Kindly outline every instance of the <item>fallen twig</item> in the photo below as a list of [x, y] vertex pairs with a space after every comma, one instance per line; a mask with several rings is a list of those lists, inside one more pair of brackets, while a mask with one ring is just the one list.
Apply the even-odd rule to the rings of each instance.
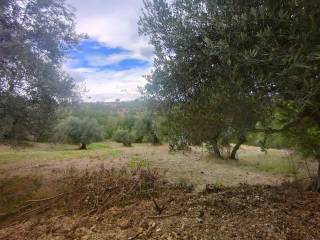
[[159, 215], [163, 212], [164, 208], [159, 206], [155, 199], [156, 198], [152, 198], [152, 200], [155, 206], [154, 207], [157, 212]]
[[[26, 203], [26, 205], [22, 206], [18, 209], [7, 213], [0, 214], [0, 222], [5, 220], [12, 216], [13, 216], [19, 213], [23, 210], [25, 210], [32, 207], [33, 205], [33, 203], [38, 203], [52, 200], [74, 192], [74, 191], [70, 192], [67, 192], [63, 193], [50, 197], [41, 199], [33, 200], [28, 200], [24, 203]], [[37, 207], [39, 208], [31, 209], [30, 211], [24, 212], [17, 216], [17, 219], [21, 218], [21, 217], [26, 215], [30, 213], [36, 212], [38, 210], [44, 209], [44, 208], [49, 206], [49, 204], [46, 204], [48, 205]]]
[[51, 197], [40, 199], [32, 200], [28, 200], [24, 203], [34, 203], [47, 201], [55, 199], [63, 196], [69, 194], [73, 193], [75, 191], [70, 191], [72, 192], [68, 192], [62, 193]]
[[20, 219], [25, 216], [31, 213], [37, 213], [37, 211], [41, 212], [41, 210], [44, 210], [48, 208], [49, 206], [49, 204], [46, 204], [48, 205], [38, 207], [29, 211], [23, 213], [17, 216], [16, 219]]
[[143, 232], [142, 230], [141, 232], [139, 232], [135, 235], [133, 237], [129, 237], [128, 240], [133, 240], [140, 236]]

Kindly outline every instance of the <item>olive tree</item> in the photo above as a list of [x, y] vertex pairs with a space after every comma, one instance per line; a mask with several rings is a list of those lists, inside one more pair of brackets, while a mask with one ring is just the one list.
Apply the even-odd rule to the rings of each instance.
[[134, 135], [136, 139], [136, 141], [141, 142], [150, 142], [155, 145], [159, 144], [161, 143], [157, 133], [156, 124], [156, 116], [149, 112], [142, 112], [138, 117], [135, 122], [133, 129]]
[[[207, 90], [213, 97], [213, 106], [226, 107], [232, 111], [221, 110], [222, 119], [237, 136], [238, 140], [234, 150], [243, 142], [248, 132], [260, 132], [268, 134], [283, 133], [295, 141], [295, 146], [301, 151], [318, 159], [319, 167], [314, 187], [315, 190], [320, 191], [320, 160], [318, 139], [320, 124], [320, 83], [319, 79], [320, 55], [320, 2], [316, 0], [282, 0], [252, 0], [248, 1], [240, 0], [233, 1], [207, 0], [176, 0], [169, 4], [163, 0], [146, 0], [144, 10], [140, 22], [140, 31], [149, 37], [156, 50], [155, 70], [149, 80], [146, 90], [149, 98], [162, 103], [170, 108], [178, 103], [184, 105], [193, 104], [200, 106], [198, 99], [204, 98], [203, 89]], [[276, 121], [278, 128], [273, 127]], [[211, 101], [209, 96], [206, 101]], [[214, 110], [208, 107], [208, 111]]]
[[75, 27], [73, 9], [67, 5], [64, 0], [2, 0], [0, 3], [0, 123], [0, 139], [23, 139], [28, 137], [32, 137], [38, 139], [47, 137], [45, 130], [50, 129], [57, 115], [57, 111], [58, 107], [65, 103], [69, 103], [77, 99], [77, 93], [74, 91], [75, 83], [66, 73], [62, 71], [62, 66], [66, 52], [74, 47], [81, 37], [75, 33]]
[[134, 138], [132, 134], [129, 130], [125, 129], [118, 129], [114, 132], [113, 139], [115, 141], [123, 144], [124, 146], [129, 147], [131, 146], [134, 139], [132, 138]]
[[87, 149], [87, 145], [93, 142], [93, 141], [97, 141], [102, 140], [103, 136], [103, 130], [96, 120], [92, 118], [85, 118], [81, 119], [76, 117], [70, 117], [61, 121], [55, 128], [55, 133], [54, 140], [57, 141], [71, 143], [76, 144], [80, 144], [79, 149], [83, 150]]
[[[147, 0], [140, 21], [140, 32], [150, 38], [150, 42], [154, 45], [156, 56], [153, 73], [148, 78], [148, 83], [146, 87], [146, 95], [149, 99], [164, 105], [165, 112], [175, 111], [175, 115], [179, 114], [176, 119], [181, 120], [177, 122], [192, 142], [209, 142], [214, 147], [216, 155], [220, 157], [219, 146], [223, 142], [228, 146], [232, 141], [236, 143], [229, 157], [235, 160], [237, 151], [245, 139], [247, 134], [254, 129], [258, 120], [263, 117], [266, 111], [264, 102], [270, 101], [270, 97], [248, 81], [248, 77], [254, 77], [250, 71], [241, 69], [237, 56], [229, 49], [227, 40], [229, 40], [227, 33], [233, 29], [228, 29], [228, 18], [232, 18], [232, 11], [225, 13], [225, 6], [219, 6], [223, 1], [186, 0], [180, 1], [174, 1], [170, 4], [163, 0]], [[243, 47], [238, 50], [245, 54]]]

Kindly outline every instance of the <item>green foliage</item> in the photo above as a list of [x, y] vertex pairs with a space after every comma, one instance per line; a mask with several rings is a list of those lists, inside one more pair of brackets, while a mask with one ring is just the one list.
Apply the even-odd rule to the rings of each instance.
[[92, 143], [90, 142], [102, 140], [103, 136], [102, 135], [103, 130], [102, 129], [95, 119], [86, 118], [82, 119], [75, 117], [70, 117], [65, 119], [58, 124], [55, 129], [55, 133], [54, 140], [61, 142], [65, 142], [79, 144], [83, 144], [86, 149], [86, 145]]
[[13, 139], [20, 140], [27, 139], [46, 140], [50, 134], [57, 115], [57, 108], [64, 103], [68, 103], [77, 99], [77, 95], [74, 90], [75, 83], [62, 69], [65, 53], [74, 47], [80, 37], [75, 32], [74, 15], [71, 8], [64, 1], [56, 0], [47, 1], [29, 0], [6, 0], [0, 2], [0, 37], [1, 41], [0, 48], [0, 119], [1, 123], [0, 130], [0, 139]]
[[292, 143], [290, 138], [284, 134], [280, 133], [275, 134], [267, 135], [263, 133], [252, 133], [247, 136], [247, 144], [260, 147], [263, 149], [271, 148], [280, 149], [287, 149], [293, 147]]
[[136, 100], [131, 102], [115, 102], [105, 103], [101, 102], [95, 103], [83, 103], [75, 105], [71, 110], [71, 115], [81, 118], [88, 117], [96, 119], [100, 125], [104, 127], [104, 139], [111, 139], [115, 132], [118, 128], [130, 130], [132, 129], [139, 114], [144, 111], [144, 102]]
[[117, 142], [121, 143], [125, 146], [131, 146], [131, 145], [133, 141], [133, 137], [130, 131], [128, 130], [123, 129], [119, 129], [114, 133], [113, 138], [113, 140]]
[[160, 140], [156, 132], [156, 118], [149, 113], [146, 112], [142, 114], [136, 119], [133, 129], [134, 129], [134, 134], [136, 142], [150, 142], [154, 144], [160, 144]]
[[[232, 39], [228, 34], [235, 34], [229, 26], [228, 19], [232, 17], [233, 8], [229, 10], [225, 8], [228, 4], [224, 2], [196, 1], [187, 0], [179, 1], [172, 1], [171, 5], [164, 1], [158, 0], [150, 1], [145, 1], [145, 8], [140, 21], [140, 29], [141, 33], [148, 36], [156, 51], [157, 60], [155, 64], [155, 69], [152, 75], [148, 77], [148, 83], [146, 87], [146, 96], [149, 100], [159, 103], [163, 108], [165, 113], [169, 114], [171, 123], [178, 135], [185, 135], [190, 143], [197, 144], [220, 141], [228, 145], [231, 141], [242, 142], [246, 135], [255, 128], [257, 121], [265, 116], [264, 102], [270, 101], [268, 96], [255, 87], [248, 84], [248, 79], [254, 74], [242, 70], [233, 57], [235, 51], [242, 51], [244, 47], [237, 45], [237, 40]], [[230, 43], [238, 46], [234, 48], [229, 48]], [[225, 15], [220, 11], [226, 11]], [[236, 64], [231, 64], [234, 60]]]
[[316, 122], [314, 119], [308, 118], [301, 122], [300, 121], [300, 126], [296, 128], [290, 130], [287, 134], [287, 138], [290, 139], [291, 145], [293, 145], [297, 147], [305, 156], [311, 156], [320, 159], [320, 129], [319, 122]]
[[90, 117], [96, 119], [100, 125], [104, 127], [104, 138], [109, 139], [113, 137], [118, 129], [127, 130], [132, 133], [132, 138], [131, 142], [149, 142], [155, 144], [160, 144], [161, 140], [165, 138], [166, 125], [159, 116], [148, 111], [146, 108], [145, 102], [141, 101], [135, 101], [131, 102], [122, 102], [100, 103], [81, 103], [74, 106], [70, 111], [71, 115], [81, 118], [86, 117]]
[[[147, 78], [148, 82], [145, 90], [147, 98], [161, 105], [166, 112], [173, 113], [177, 129], [186, 134], [191, 141], [197, 143], [205, 141], [241, 144], [249, 133], [261, 132], [269, 135], [283, 132], [283, 137], [305, 153], [320, 159], [318, 142], [320, 118], [320, 83], [319, 79], [320, 53], [319, 43], [320, 29], [320, 2], [315, 0], [285, 1], [268, 0], [242, 1], [175, 0], [168, 3], [163, 0], [147, 0], [140, 20], [140, 33], [148, 36], [155, 49], [156, 58], [154, 72]], [[257, 141], [262, 145], [268, 145], [268, 139], [263, 136]], [[320, 190], [320, 174], [318, 184]]]

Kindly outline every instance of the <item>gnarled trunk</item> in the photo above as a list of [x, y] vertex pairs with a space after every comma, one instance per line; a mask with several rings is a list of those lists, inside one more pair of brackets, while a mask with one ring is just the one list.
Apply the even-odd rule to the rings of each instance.
[[236, 154], [242, 144], [245, 142], [246, 138], [243, 136], [239, 137], [239, 138], [236, 144], [233, 148], [229, 158], [233, 160], [236, 160]]
[[217, 138], [216, 136], [214, 139], [213, 139], [209, 142], [212, 148], [210, 152], [214, 157], [218, 158], [222, 158], [222, 156], [218, 145]]
[[82, 150], [87, 150], [87, 144], [82, 142], [81, 144], [80, 142], [80, 146], [79, 149]]
[[217, 158], [222, 158], [222, 156], [219, 149], [217, 142], [214, 142], [213, 147], [213, 149], [214, 153]]

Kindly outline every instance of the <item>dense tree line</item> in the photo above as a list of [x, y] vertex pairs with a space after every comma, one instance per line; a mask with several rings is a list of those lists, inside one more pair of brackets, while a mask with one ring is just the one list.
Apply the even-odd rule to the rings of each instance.
[[[68, 108], [69, 110], [66, 114], [71, 117], [81, 119], [90, 118], [96, 120], [98, 125], [101, 127], [101, 134], [104, 139], [110, 139], [122, 143], [127, 146], [131, 146], [131, 143], [141, 143], [146, 142], [154, 144], [159, 144], [167, 141], [167, 128], [163, 120], [160, 116], [153, 114], [151, 109], [149, 109], [144, 101], [136, 100], [137, 101], [125, 102], [99, 103], [79, 103]], [[62, 127], [65, 120], [62, 118]]]

